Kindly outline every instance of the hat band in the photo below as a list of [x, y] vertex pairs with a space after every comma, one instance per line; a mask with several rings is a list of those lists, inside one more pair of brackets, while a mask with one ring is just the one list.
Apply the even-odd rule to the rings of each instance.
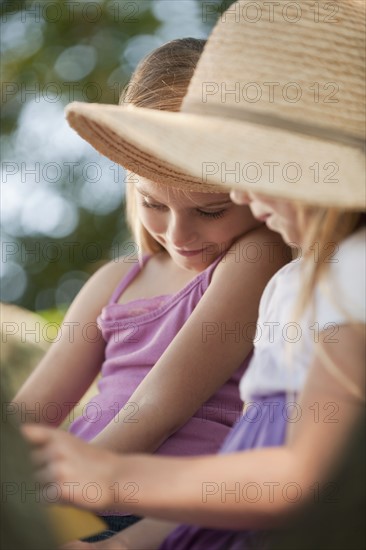
[[217, 116], [243, 121], [266, 127], [278, 129], [322, 139], [327, 141], [331, 141], [355, 148], [365, 149], [365, 140], [344, 132], [331, 128], [322, 128], [304, 123], [281, 118], [271, 114], [261, 113], [257, 113], [233, 106], [214, 105], [205, 104], [203, 113], [202, 103], [198, 104], [190, 104], [188, 109], [184, 112], [195, 114]]

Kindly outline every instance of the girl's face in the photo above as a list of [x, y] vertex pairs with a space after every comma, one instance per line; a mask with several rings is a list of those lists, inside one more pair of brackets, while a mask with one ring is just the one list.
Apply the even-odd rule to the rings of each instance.
[[253, 217], [248, 206], [236, 205], [230, 200], [230, 195], [225, 193], [204, 193], [194, 192], [187, 194], [181, 191], [173, 190], [167, 186], [160, 186], [149, 180], [140, 177], [135, 186], [136, 192], [137, 211], [140, 221], [151, 236], [165, 248], [175, 263], [182, 268], [199, 272], [204, 270], [221, 254], [230, 247], [237, 238], [262, 224]]
[[233, 190], [230, 195], [233, 201], [237, 204], [248, 204], [255, 218], [265, 223], [271, 229], [281, 234], [285, 242], [288, 244], [297, 246], [301, 244], [301, 240], [299, 228], [299, 217], [298, 210], [294, 202], [284, 199], [271, 197], [250, 191], [245, 192]]

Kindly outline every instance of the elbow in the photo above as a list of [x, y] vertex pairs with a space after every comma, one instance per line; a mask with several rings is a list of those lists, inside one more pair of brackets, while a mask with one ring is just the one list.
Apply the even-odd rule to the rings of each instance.
[[172, 407], [166, 407], [162, 408], [160, 404], [154, 402], [143, 400], [138, 403], [138, 413], [142, 418], [149, 419], [148, 425], [150, 425], [151, 433], [159, 431], [159, 439], [161, 444], [167, 439], [172, 436], [184, 426], [188, 422], [192, 415], [187, 416], [187, 415], [176, 414], [172, 413]]

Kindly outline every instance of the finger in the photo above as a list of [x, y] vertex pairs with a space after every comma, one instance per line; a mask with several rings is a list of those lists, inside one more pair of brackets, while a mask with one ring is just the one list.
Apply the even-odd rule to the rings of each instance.
[[35, 468], [40, 468], [44, 466], [49, 463], [52, 459], [52, 451], [51, 453], [48, 447], [33, 447], [30, 453], [31, 462]]
[[74, 504], [74, 501], [78, 502], [82, 500], [82, 487], [80, 490], [80, 483], [77, 481], [67, 480], [61, 475], [59, 475], [57, 466], [56, 469], [53, 464], [47, 464], [47, 465], [37, 470], [34, 474], [34, 478], [39, 484], [41, 502], [54, 505], [55, 504], [61, 504], [65, 503]]
[[52, 435], [55, 430], [51, 428], [46, 427], [35, 424], [25, 424], [20, 427], [20, 429], [23, 435], [30, 444], [35, 445], [43, 445], [47, 443], [52, 440]]

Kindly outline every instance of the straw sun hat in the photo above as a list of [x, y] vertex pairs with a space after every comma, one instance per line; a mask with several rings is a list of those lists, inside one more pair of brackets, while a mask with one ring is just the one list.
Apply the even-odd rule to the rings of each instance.
[[363, 0], [334, 0], [328, 4], [311, 0], [279, 3], [243, 0], [235, 3], [221, 16], [202, 54], [179, 113], [126, 106], [74, 103], [67, 106], [67, 117], [71, 126], [105, 156], [142, 176], [180, 188], [195, 191], [212, 191], [230, 187], [245, 189], [326, 206], [336, 206], [361, 210], [365, 208], [364, 158], [365, 120], [365, 4]]

